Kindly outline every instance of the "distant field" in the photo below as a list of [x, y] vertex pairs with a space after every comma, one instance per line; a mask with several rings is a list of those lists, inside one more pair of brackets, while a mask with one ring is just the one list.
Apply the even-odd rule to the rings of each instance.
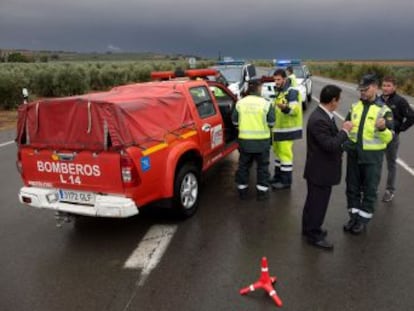
[[313, 74], [346, 81], [356, 83], [360, 80], [361, 76], [368, 73], [375, 73], [380, 80], [385, 76], [394, 76], [397, 81], [399, 92], [409, 95], [414, 96], [414, 60], [380, 60], [376, 61], [358, 60], [353, 60], [351, 61], [310, 61], [306, 62], [309, 66]]
[[[115, 86], [138, 82], [149, 81], [151, 72], [155, 71], [174, 70], [179, 67], [186, 70], [188, 66], [188, 61], [182, 59], [176, 60], [167, 60], [116, 61], [83, 61], [35, 63], [0, 63], [0, 109], [12, 109], [18, 106], [21, 102], [21, 92], [22, 88], [28, 88], [30, 95], [29, 101], [39, 97], [57, 97], [84, 94], [91, 91], [96, 91], [107, 90]], [[205, 61], [198, 61], [196, 65], [200, 68], [208, 67], [213, 62]]]
[[[0, 63], [0, 109], [13, 109], [21, 103], [21, 88], [28, 88], [31, 96], [30, 100], [40, 97], [56, 97], [82, 94], [92, 91], [107, 90], [114, 86], [130, 83], [148, 81], [151, 71], [175, 70], [178, 66], [184, 69], [188, 68], [188, 60], [182, 55], [175, 55], [171, 56], [148, 54], [133, 55], [125, 54], [91, 54], [63, 53], [57, 55], [47, 54], [49, 61], [55, 57], [58, 61], [19, 63]], [[315, 61], [310, 60], [305, 61], [309, 66], [313, 74], [356, 83], [364, 73], [376, 73], [380, 79], [386, 75], [394, 75], [398, 82], [400, 92], [414, 96], [414, 60], [378, 60], [374, 61], [362, 60], [336, 61]], [[214, 64], [214, 59], [200, 60], [197, 61], [197, 68], [204, 68]], [[258, 66], [272, 66], [271, 60], [251, 60]], [[118, 58], [118, 60], [103, 60], [108, 59]], [[39, 59], [46, 55], [39, 55]]]
[[9, 110], [5, 111], [4, 110], [0, 110], [0, 130], [11, 129], [16, 127], [17, 115], [17, 111], [13, 110]]
[[315, 65], [334, 65], [341, 62], [344, 63], [348, 63], [356, 65], [369, 65], [390, 66], [401, 66], [414, 67], [414, 60], [379, 60], [375, 61], [363, 60], [353, 60], [341, 61], [335, 60], [337, 61], [306, 61], [306, 63], [312, 66]]

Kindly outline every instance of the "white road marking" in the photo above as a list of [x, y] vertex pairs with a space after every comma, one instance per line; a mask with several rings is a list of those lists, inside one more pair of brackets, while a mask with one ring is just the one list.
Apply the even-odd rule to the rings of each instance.
[[9, 142], [2, 143], [0, 144], [0, 148], [14, 143], [16, 142], [12, 141], [7, 141]]
[[157, 265], [160, 261], [170, 242], [176, 231], [177, 227], [176, 225], [157, 225], [150, 228], [142, 240], [124, 264], [124, 268], [131, 269], [142, 269], [138, 285], [142, 286], [151, 272]]
[[[410, 174], [413, 176], [414, 176], [414, 169], [412, 168], [405, 162], [400, 158], [397, 158], [396, 162], [404, 169]], [[343, 121], [345, 118], [341, 115], [335, 111], [334, 113], [337, 117]], [[313, 96], [312, 95], [313, 100], [314, 100], [319, 103], [320, 103], [319, 99]]]

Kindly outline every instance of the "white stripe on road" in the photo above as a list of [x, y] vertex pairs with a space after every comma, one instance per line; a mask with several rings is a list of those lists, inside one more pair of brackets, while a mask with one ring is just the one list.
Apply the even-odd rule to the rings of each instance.
[[14, 143], [16, 142], [12, 141], [7, 141], [9, 142], [2, 143], [0, 144], [0, 148]]
[[412, 168], [406, 163], [401, 159], [399, 158], [397, 158], [396, 162], [403, 168], [413, 176], [414, 176], [414, 169]]
[[124, 264], [124, 268], [131, 269], [142, 269], [140, 279], [138, 285], [141, 286], [144, 284], [147, 277], [160, 261], [170, 242], [176, 231], [177, 227], [176, 225], [157, 225], [152, 227], [151, 227], [137, 247]]
[[[401, 159], [399, 158], [397, 158], [396, 162], [404, 169], [410, 174], [413, 176], [414, 176], [414, 169], [412, 168], [405, 162]], [[345, 118], [341, 115], [335, 111], [334, 110], [334, 114], [343, 121], [344, 121]], [[319, 99], [313, 96], [312, 95], [313, 100], [314, 100], [319, 103], [320, 103]]]

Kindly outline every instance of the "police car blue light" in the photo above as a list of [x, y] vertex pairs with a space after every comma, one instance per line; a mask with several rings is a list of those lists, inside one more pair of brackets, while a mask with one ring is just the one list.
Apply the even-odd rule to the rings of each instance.
[[274, 59], [273, 62], [274, 66], [282, 67], [286, 67], [290, 65], [299, 65], [301, 64], [301, 60], [297, 59]]
[[225, 65], [229, 66], [232, 65], [241, 66], [245, 64], [246, 62], [243, 60], [228, 59], [224, 59], [224, 60], [219, 61], [215, 64], [218, 65]]

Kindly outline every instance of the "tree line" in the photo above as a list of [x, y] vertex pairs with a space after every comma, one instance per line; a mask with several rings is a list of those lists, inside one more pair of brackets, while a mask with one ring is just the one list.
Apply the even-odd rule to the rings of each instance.
[[[22, 88], [27, 88], [31, 96], [29, 100], [46, 97], [57, 97], [84, 94], [93, 91], [104, 91], [116, 86], [131, 83], [150, 81], [150, 72], [155, 71], [175, 70], [177, 67], [186, 69], [189, 64], [185, 61], [116, 61], [114, 62], [65, 62], [43, 63], [0, 63], [0, 108], [5, 109], [13, 109], [22, 103]], [[204, 68], [212, 65], [212, 62], [204, 61], [200, 61], [196, 64], [198, 68]]]

